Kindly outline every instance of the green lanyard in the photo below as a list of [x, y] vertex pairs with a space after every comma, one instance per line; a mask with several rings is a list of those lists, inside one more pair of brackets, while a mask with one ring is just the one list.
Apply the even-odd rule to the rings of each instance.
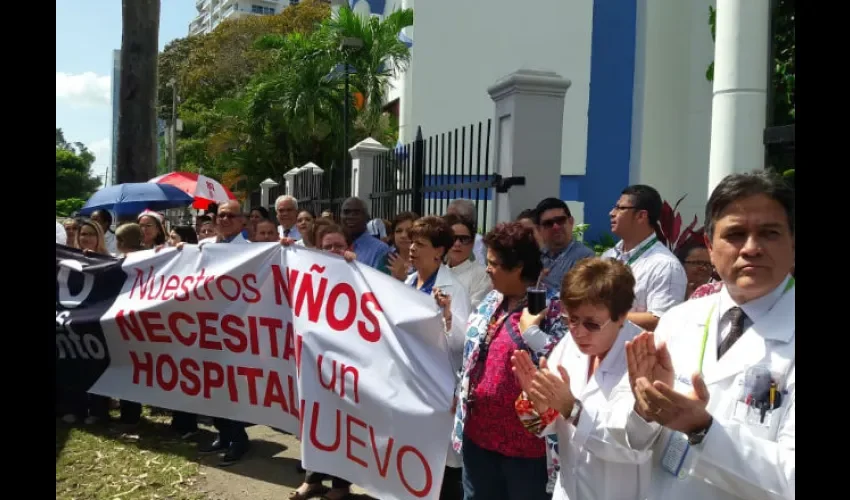
[[[702, 373], [704, 357], [708, 338], [711, 318], [716, 306], [716, 303], [712, 305], [705, 323], [699, 363], [699, 372]], [[795, 278], [791, 277], [783, 291], [782, 295], [784, 295], [795, 286]]]
[[631, 267], [632, 264], [644, 253], [658, 241], [658, 237], [654, 237], [652, 240], [638, 250], [627, 262], [627, 266]]

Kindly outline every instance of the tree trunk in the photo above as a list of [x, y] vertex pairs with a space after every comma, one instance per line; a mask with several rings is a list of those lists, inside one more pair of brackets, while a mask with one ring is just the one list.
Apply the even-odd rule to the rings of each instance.
[[144, 182], [155, 176], [157, 155], [156, 120], [157, 88], [157, 65], [160, 7], [160, 0], [122, 0], [123, 31], [120, 66], [120, 93], [117, 150], [117, 183]]

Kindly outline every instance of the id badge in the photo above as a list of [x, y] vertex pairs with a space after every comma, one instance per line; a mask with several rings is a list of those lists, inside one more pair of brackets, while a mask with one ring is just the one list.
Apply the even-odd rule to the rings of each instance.
[[687, 470], [684, 469], [685, 460], [690, 447], [687, 436], [680, 432], [671, 432], [661, 462], [662, 468], [673, 476], [683, 479], [687, 476]]

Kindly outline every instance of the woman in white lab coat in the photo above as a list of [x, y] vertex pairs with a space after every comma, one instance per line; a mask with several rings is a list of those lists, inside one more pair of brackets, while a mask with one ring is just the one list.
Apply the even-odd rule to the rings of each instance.
[[[416, 220], [409, 231], [410, 245], [410, 262], [415, 270], [405, 281], [407, 285], [433, 296], [443, 311], [444, 326], [451, 363], [455, 373], [459, 373], [462, 362], [467, 320], [471, 312], [469, 292], [447, 266], [442, 263], [448, 250], [453, 247], [454, 239], [452, 228], [442, 217], [427, 216]], [[462, 463], [459, 455], [452, 449], [449, 434], [447, 445], [448, 450], [446, 466], [440, 500], [458, 500], [462, 498], [461, 469]]]
[[[650, 484], [651, 462], [651, 446], [660, 426], [648, 424], [634, 414], [634, 398], [630, 389], [624, 344], [640, 333], [641, 329], [625, 318], [634, 300], [635, 279], [626, 264], [610, 259], [591, 258], [578, 262], [564, 277], [560, 297], [563, 306], [562, 327], [569, 326], [569, 332], [553, 350], [548, 360], [542, 358], [538, 369], [525, 351], [516, 351], [511, 361], [523, 392], [516, 403], [517, 414], [529, 431], [542, 436], [557, 434], [556, 480], [552, 500], [633, 500], [645, 499]], [[533, 334], [539, 319], [525, 310], [521, 322], [523, 335]], [[627, 428], [634, 442], [625, 439]]]

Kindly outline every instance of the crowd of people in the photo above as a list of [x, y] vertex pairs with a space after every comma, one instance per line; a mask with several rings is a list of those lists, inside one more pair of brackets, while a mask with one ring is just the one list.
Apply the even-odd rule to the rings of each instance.
[[[274, 219], [262, 206], [244, 214], [235, 200], [220, 205], [194, 225], [168, 229], [161, 214], [148, 211], [114, 229], [108, 211], [94, 212], [90, 220], [72, 219], [64, 224], [67, 244], [90, 252], [120, 256], [139, 250], [189, 244], [275, 242], [327, 251], [380, 271], [433, 298], [442, 312], [444, 332], [457, 376], [454, 425], [446, 437], [447, 459], [440, 499], [450, 500], [795, 498], [794, 192], [781, 178], [762, 172], [729, 175], [714, 190], [705, 208], [705, 239], [673, 252], [657, 238], [663, 199], [651, 185], [625, 187], [610, 212], [611, 230], [620, 240], [600, 256], [573, 236], [574, 219], [566, 202], [547, 197], [513, 221], [501, 222], [484, 235], [478, 233], [476, 204], [463, 198], [450, 202], [443, 214], [398, 213], [392, 220], [371, 219], [366, 202], [351, 197], [342, 204], [338, 222], [330, 211], [318, 215], [299, 207], [296, 198], [281, 195], [275, 202]], [[236, 463], [251, 449], [245, 423], [215, 418], [216, 439], [198, 452], [222, 454], [222, 466]], [[304, 482], [289, 498], [345, 498], [351, 490], [348, 480], [306, 470]], [[109, 401], [97, 395], [65, 395], [62, 416], [68, 422], [108, 419]], [[174, 412], [173, 428], [187, 440], [197, 432], [197, 416]], [[138, 423], [141, 408], [136, 402], [119, 402], [122, 424]], [[544, 288], [548, 300], [541, 310], [530, 310], [529, 293]]]

